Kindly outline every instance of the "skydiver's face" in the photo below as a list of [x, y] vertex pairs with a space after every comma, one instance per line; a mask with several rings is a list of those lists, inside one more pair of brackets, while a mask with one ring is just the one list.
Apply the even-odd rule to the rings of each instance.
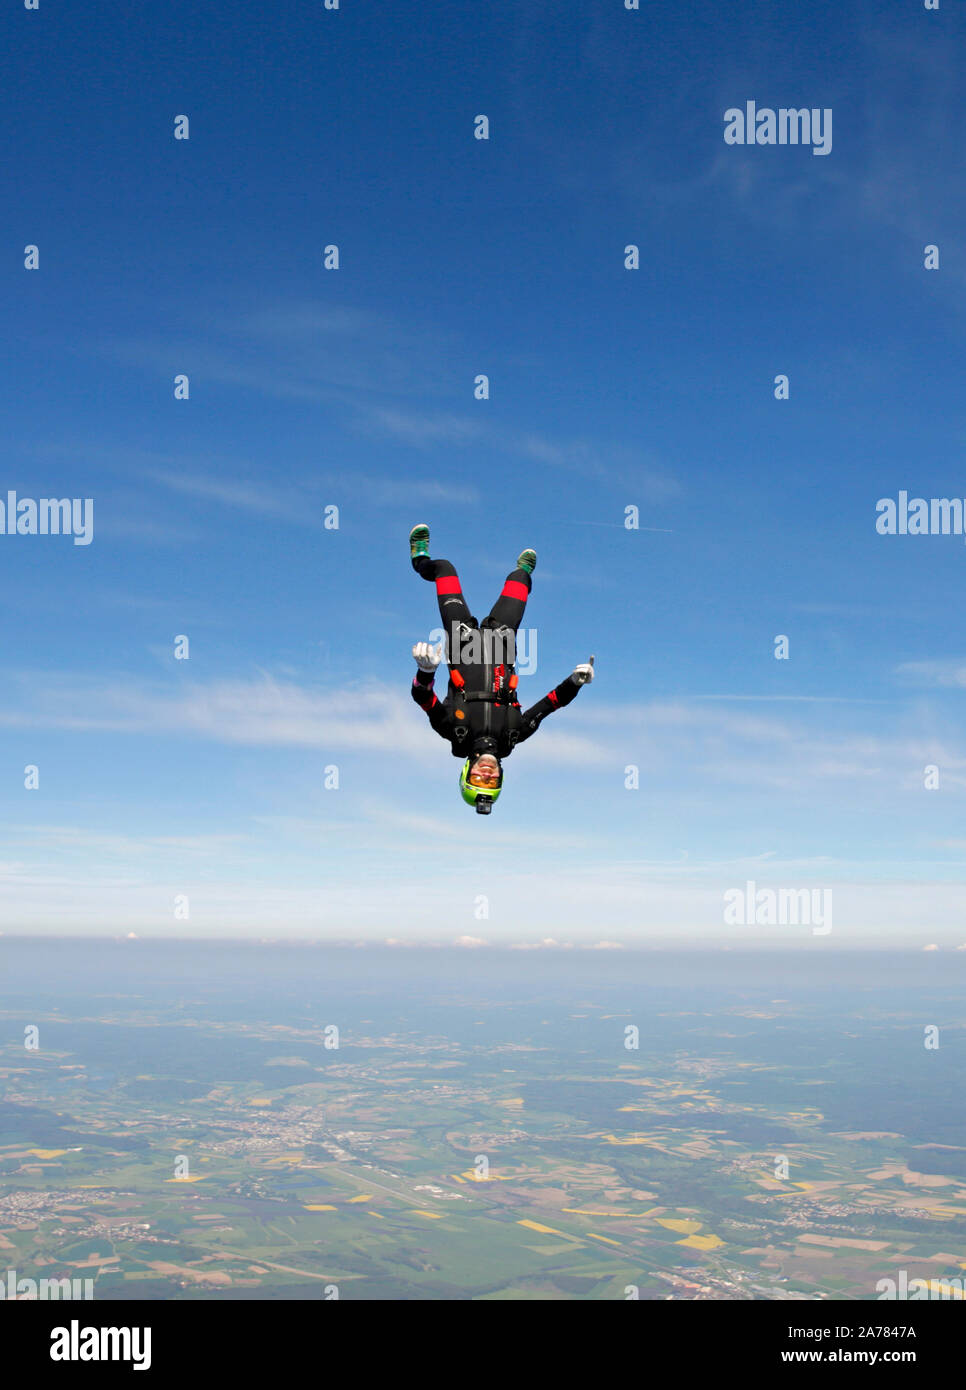
[[497, 759], [493, 755], [485, 754], [479, 757], [471, 767], [467, 777], [469, 784], [479, 788], [494, 789], [500, 785], [500, 767]]

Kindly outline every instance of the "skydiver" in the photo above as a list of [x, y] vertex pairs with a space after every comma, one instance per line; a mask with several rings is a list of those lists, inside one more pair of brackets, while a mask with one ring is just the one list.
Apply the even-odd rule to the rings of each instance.
[[412, 697], [426, 713], [434, 730], [450, 742], [453, 755], [465, 760], [458, 779], [463, 800], [481, 814], [489, 814], [503, 787], [503, 762], [518, 744], [531, 736], [547, 715], [573, 701], [582, 685], [594, 680], [594, 657], [576, 667], [570, 676], [529, 709], [522, 712], [517, 697], [517, 675], [515, 671], [516, 633], [523, 619], [537, 557], [532, 548], [522, 551], [489, 615], [480, 624], [470, 613], [454, 566], [448, 561], [429, 557], [429, 527], [420, 523], [410, 533], [411, 564], [422, 578], [435, 584], [447, 646], [449, 681], [446, 696], [441, 702], [433, 690], [436, 669], [443, 659], [443, 644], [418, 643], [411, 649], [418, 668], [412, 687]]

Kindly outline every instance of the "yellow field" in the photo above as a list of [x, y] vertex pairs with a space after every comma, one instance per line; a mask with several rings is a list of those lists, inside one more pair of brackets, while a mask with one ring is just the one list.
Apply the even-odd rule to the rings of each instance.
[[651, 1211], [646, 1211], [634, 1213], [629, 1212], [605, 1211], [576, 1208], [561, 1208], [564, 1213], [579, 1214], [617, 1219], [624, 1219], [649, 1216]]
[[675, 1243], [703, 1250], [711, 1250], [719, 1247], [724, 1244], [723, 1240], [715, 1235], [712, 1234], [702, 1235], [693, 1234]]

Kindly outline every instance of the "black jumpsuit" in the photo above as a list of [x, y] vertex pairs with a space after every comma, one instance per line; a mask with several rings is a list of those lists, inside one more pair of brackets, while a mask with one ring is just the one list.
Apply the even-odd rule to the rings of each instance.
[[523, 618], [532, 582], [528, 572], [519, 568], [509, 575], [488, 617], [479, 625], [467, 606], [455, 568], [449, 561], [420, 557], [413, 560], [413, 566], [426, 581], [435, 582], [439, 607], [447, 642], [450, 677], [446, 697], [440, 702], [433, 689], [434, 673], [418, 671], [412, 686], [412, 697], [427, 714], [434, 730], [450, 742], [453, 755], [464, 758], [490, 752], [501, 759], [507, 757], [516, 745], [532, 735], [547, 715], [573, 701], [580, 689], [569, 677], [527, 711], [521, 711], [516, 693], [515, 636]]

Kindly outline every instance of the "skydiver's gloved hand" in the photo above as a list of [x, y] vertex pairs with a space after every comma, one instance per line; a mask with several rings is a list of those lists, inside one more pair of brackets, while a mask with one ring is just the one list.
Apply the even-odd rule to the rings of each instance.
[[435, 650], [430, 643], [424, 642], [413, 645], [412, 654], [420, 671], [432, 675], [442, 660], [442, 642]]
[[570, 679], [575, 685], [580, 686], [591, 682], [594, 677], [594, 655], [591, 655], [588, 663], [578, 665], [571, 674]]

